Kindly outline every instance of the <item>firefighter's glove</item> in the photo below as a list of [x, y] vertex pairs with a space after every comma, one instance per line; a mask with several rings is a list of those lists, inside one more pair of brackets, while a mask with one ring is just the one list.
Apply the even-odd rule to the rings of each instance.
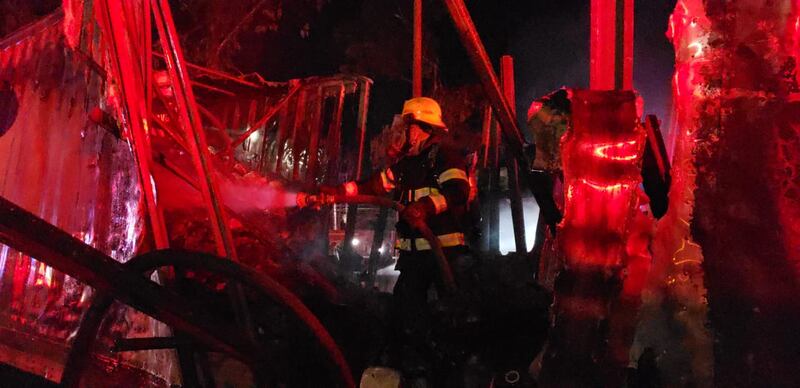
[[400, 214], [400, 218], [416, 231], [420, 231], [427, 228], [426, 220], [428, 213], [427, 205], [421, 201], [417, 201], [406, 206]]

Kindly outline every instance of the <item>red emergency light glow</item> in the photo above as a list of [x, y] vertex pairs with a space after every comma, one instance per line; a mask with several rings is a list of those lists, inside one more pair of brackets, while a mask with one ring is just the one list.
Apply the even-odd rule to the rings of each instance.
[[636, 147], [638, 146], [636, 140], [632, 140], [630, 141], [626, 141], [609, 144], [602, 144], [590, 145], [593, 149], [593, 154], [599, 158], [621, 161], [627, 161], [636, 160], [639, 156]]
[[612, 267], [624, 263], [626, 252], [626, 242], [637, 196], [637, 186], [641, 182], [640, 162], [645, 140], [645, 132], [637, 123], [635, 96], [631, 91], [598, 91], [576, 90], [573, 102], [573, 125], [562, 141], [562, 153], [566, 191], [565, 212], [560, 241], [569, 265], [574, 267], [589, 266]]
[[347, 196], [354, 196], [358, 194], [358, 186], [356, 182], [350, 181], [352, 182], [347, 182], [344, 186], [345, 192]]
[[[633, 0], [591, 0], [590, 59], [590, 87], [595, 90], [611, 90], [616, 89], [633, 90], [633, 16], [634, 4]], [[622, 15], [617, 15], [618, 11], [622, 11]]]
[[629, 188], [630, 185], [621, 183], [611, 184], [601, 184], [595, 183], [587, 179], [580, 179], [580, 182], [585, 185], [596, 190], [603, 191], [610, 193], [621, 190]]

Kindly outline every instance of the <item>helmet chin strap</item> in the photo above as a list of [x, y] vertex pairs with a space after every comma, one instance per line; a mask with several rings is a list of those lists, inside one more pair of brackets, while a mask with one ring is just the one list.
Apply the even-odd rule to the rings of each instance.
[[400, 155], [406, 155], [410, 152], [412, 147], [411, 144], [411, 125], [405, 125], [405, 136], [404, 143], [400, 150]]

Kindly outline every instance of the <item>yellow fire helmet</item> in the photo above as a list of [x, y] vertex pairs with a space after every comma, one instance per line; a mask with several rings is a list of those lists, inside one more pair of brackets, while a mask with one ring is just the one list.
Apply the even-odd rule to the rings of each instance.
[[437, 129], [447, 132], [447, 127], [442, 120], [442, 113], [441, 108], [435, 100], [427, 97], [417, 97], [405, 101], [403, 108], [402, 116], [405, 117], [409, 116], [415, 120], [421, 122], [428, 124]]

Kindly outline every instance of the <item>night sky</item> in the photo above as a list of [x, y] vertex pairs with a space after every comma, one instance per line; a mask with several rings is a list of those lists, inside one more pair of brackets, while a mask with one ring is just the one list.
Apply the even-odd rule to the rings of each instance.
[[[515, 59], [516, 93], [516, 103], [520, 123], [524, 123], [524, 116], [532, 100], [562, 86], [589, 87], [589, 0], [541, 0], [533, 1], [509, 0], [472, 2], [470, 8], [481, 36], [494, 60], [504, 53], [510, 53]], [[675, 0], [640, 0], [635, 2], [634, 84], [636, 89], [644, 96], [646, 113], [656, 114], [664, 123], [663, 128], [668, 128], [669, 113], [671, 106], [671, 95], [670, 80], [673, 72], [674, 56], [672, 46], [665, 36], [669, 17], [675, 5]]]
[[[502, 54], [511, 54], [515, 61], [516, 91], [516, 105], [520, 124], [524, 125], [526, 112], [532, 100], [562, 86], [588, 87], [589, 73], [589, 1], [585, 0], [466, 0], [477, 28], [497, 71], [499, 58]], [[644, 96], [646, 113], [656, 114], [663, 122], [662, 128], [668, 129], [671, 100], [670, 80], [673, 72], [674, 56], [672, 46], [665, 36], [669, 17], [675, 5], [676, 0], [637, 0], [635, 7], [635, 51], [634, 64], [635, 88]], [[456, 33], [443, 2], [436, 0], [423, 1], [428, 32], [426, 43], [433, 45], [439, 57], [442, 82], [447, 86], [479, 82]], [[404, 91], [403, 100], [410, 92], [409, 75], [402, 83], [388, 81], [388, 93], [381, 90], [381, 79], [376, 79], [375, 96], [385, 96], [384, 100], [391, 101], [385, 109], [391, 112], [401, 99], [394, 95], [398, 89]], [[410, 14], [410, 1], [396, 3], [400, 13]], [[411, 55], [410, 51], [400, 53], [392, 52], [385, 55]], [[373, 99], [375, 109], [382, 109], [379, 102]], [[375, 14], [374, 20], [380, 21], [383, 16]], [[372, 115], [381, 122], [380, 114]]]
[[[281, 33], [271, 38], [268, 54], [252, 52], [248, 55], [258, 56], [260, 64], [250, 70], [261, 72], [267, 79], [276, 80], [337, 73], [348, 67], [347, 49], [355, 41], [372, 41], [375, 45], [371, 66], [357, 71], [374, 79], [369, 122], [373, 129], [388, 123], [410, 93], [411, 26], [412, 0], [331, 0], [311, 23], [312, 35], [310, 39], [301, 39], [295, 32], [306, 20], [304, 15], [293, 15], [289, 7], [285, 10]], [[589, 71], [589, 0], [465, 0], [497, 71], [500, 55], [510, 54], [515, 58], [516, 103], [520, 124], [524, 125], [526, 112], [532, 100], [562, 86], [588, 87]], [[675, 5], [675, 0], [637, 0], [636, 5], [635, 50], [635, 87], [644, 96], [646, 113], [654, 113], [664, 122], [663, 128], [668, 129], [671, 98], [670, 80], [672, 75], [674, 58], [672, 47], [665, 37], [669, 16]], [[441, 0], [424, 0], [425, 44], [432, 48], [438, 57], [441, 82], [446, 88], [479, 82]], [[404, 75], [391, 74], [399, 66]]]
[[[391, 115], [410, 94], [411, 20], [411, 0], [330, 0], [312, 17], [308, 7], [292, 2], [284, 3], [280, 29], [270, 34], [242, 34], [241, 48], [234, 59], [239, 71], [261, 73], [265, 78], [276, 81], [342, 72], [348, 60], [346, 52], [354, 40], [373, 40], [377, 42], [375, 55], [386, 57], [386, 62], [360, 72], [375, 79], [370, 127], [379, 127], [391, 120]], [[589, 0], [465, 0], [495, 66], [501, 54], [512, 54], [515, 59], [517, 109], [521, 125], [531, 100], [562, 86], [588, 87], [589, 35]], [[673, 50], [665, 35], [669, 15], [675, 5], [676, 0], [636, 0], [635, 56], [634, 60], [635, 86], [644, 96], [646, 113], [655, 113], [664, 123], [663, 128], [668, 128], [671, 99], [670, 79], [673, 71]], [[479, 82], [456, 34], [443, 2], [439, 0], [422, 0], [425, 8], [426, 44], [432, 46], [439, 57], [441, 80], [446, 87]], [[37, 17], [58, 5], [60, 0], [31, 0], [18, 16]], [[176, 20], [181, 30], [181, 12], [191, 12], [200, 5], [181, 7], [180, 4], [203, 4], [204, 0], [181, 1], [173, 0], [171, 4], [178, 14]], [[400, 76], [381, 74], [381, 67], [399, 67], [406, 73]], [[303, 38], [297, 33], [308, 22], [311, 26], [311, 38]], [[1, 10], [15, 3], [0, 0]], [[189, 28], [197, 29], [196, 23], [189, 18]]]

